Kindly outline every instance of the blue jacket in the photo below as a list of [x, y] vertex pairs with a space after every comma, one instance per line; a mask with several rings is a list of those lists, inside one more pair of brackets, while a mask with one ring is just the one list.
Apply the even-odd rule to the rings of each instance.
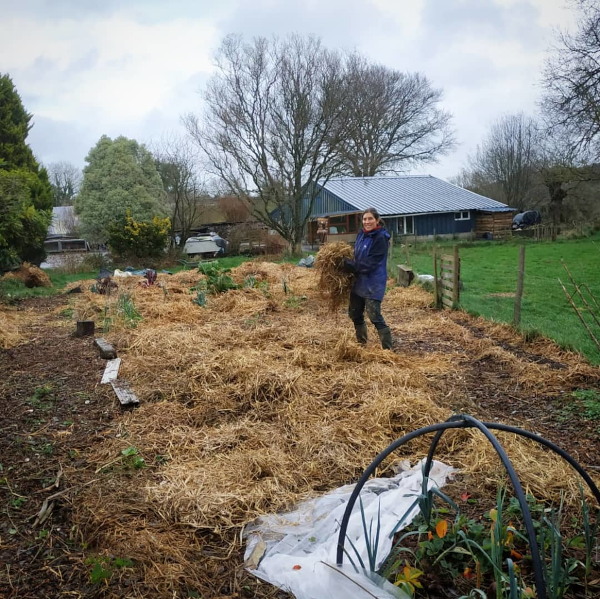
[[354, 248], [354, 260], [352, 264], [357, 276], [352, 288], [351, 292], [366, 299], [383, 300], [387, 281], [387, 259], [390, 235], [384, 228], [378, 228], [366, 234], [363, 229], [358, 233]]

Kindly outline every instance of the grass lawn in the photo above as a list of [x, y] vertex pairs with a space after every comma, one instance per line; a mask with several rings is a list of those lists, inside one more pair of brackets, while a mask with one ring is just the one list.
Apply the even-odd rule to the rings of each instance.
[[[511, 323], [513, 319], [519, 252], [520, 245], [525, 244], [525, 275], [520, 327], [526, 333], [543, 335], [553, 339], [562, 346], [581, 352], [594, 364], [600, 364], [600, 351], [569, 303], [559, 279], [572, 294], [574, 287], [564, 266], [568, 268], [576, 284], [586, 284], [592, 295], [582, 290], [596, 317], [600, 319], [600, 233], [588, 238], [547, 242], [520, 241], [516, 242], [473, 242], [460, 244], [461, 274], [464, 288], [461, 292], [460, 305], [466, 311], [492, 320]], [[407, 263], [418, 273], [433, 275], [432, 244], [423, 244], [406, 248], [394, 247], [392, 264]], [[589, 310], [584, 310], [584, 318], [600, 341], [600, 326], [594, 322]], [[438, 253], [451, 253], [453, 244], [439, 243]], [[576, 298], [576, 304], [582, 307], [582, 301]]]

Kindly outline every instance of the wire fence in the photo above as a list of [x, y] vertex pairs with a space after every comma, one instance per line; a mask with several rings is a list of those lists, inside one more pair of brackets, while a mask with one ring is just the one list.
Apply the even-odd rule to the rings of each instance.
[[[508, 323], [528, 334], [537, 333], [553, 339], [562, 345], [582, 352], [595, 363], [600, 363], [600, 243], [595, 246], [591, 243], [581, 255], [569, 249], [566, 244], [513, 244], [510, 250], [496, 251], [491, 247], [481, 252], [476, 248], [440, 247], [415, 248], [398, 247], [394, 249], [394, 263], [408, 265], [418, 273], [435, 273], [433, 289], [437, 307], [461, 308], [489, 319]], [[443, 254], [446, 259], [446, 266], [441, 259]]]

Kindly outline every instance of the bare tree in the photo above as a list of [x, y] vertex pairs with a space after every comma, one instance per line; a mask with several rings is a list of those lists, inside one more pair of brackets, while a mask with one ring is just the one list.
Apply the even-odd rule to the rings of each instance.
[[450, 125], [451, 115], [439, 108], [442, 97], [442, 90], [434, 89], [424, 76], [417, 73], [407, 74], [379, 65], [369, 64], [364, 57], [354, 54], [348, 59], [346, 82], [350, 99], [348, 107], [348, 134], [341, 142], [342, 154], [346, 168], [353, 176], [373, 176], [379, 173], [405, 171], [419, 164], [434, 162], [455, 146], [454, 135]]
[[247, 198], [242, 198], [235, 196], [226, 195], [220, 197], [217, 201], [217, 205], [220, 211], [222, 212], [229, 223], [241, 223], [246, 221], [249, 219], [251, 212], [250, 204]]
[[199, 161], [197, 152], [188, 139], [172, 138], [164, 138], [153, 150], [158, 172], [161, 177], [167, 198], [171, 222], [170, 244], [174, 245], [176, 237], [179, 236], [179, 246], [183, 247], [192, 230], [207, 207], [207, 202], [209, 198], [206, 188], [198, 172], [197, 167]]
[[304, 229], [318, 192], [317, 182], [323, 183], [340, 171], [339, 145], [345, 122], [341, 117], [346, 104], [343, 92], [343, 65], [339, 55], [325, 50], [318, 39], [293, 35], [284, 40], [257, 38], [246, 44], [239, 36], [229, 36], [223, 42], [217, 56], [217, 72], [210, 81], [206, 95], [206, 112], [202, 120], [191, 114], [183, 118], [189, 132], [206, 154], [214, 172], [224, 179], [234, 194], [250, 198], [253, 216], [278, 232], [289, 244], [292, 252], [299, 252]]
[[537, 168], [538, 129], [534, 120], [521, 114], [503, 116], [494, 123], [482, 144], [477, 148], [475, 156], [470, 159], [470, 175], [471, 185], [477, 188], [479, 192], [494, 198], [520, 210], [525, 209], [534, 183], [533, 177]]
[[557, 43], [547, 61], [543, 75], [543, 85], [545, 92], [541, 105], [544, 112], [552, 127], [566, 130], [577, 148], [591, 153], [594, 160], [600, 159], [600, 5], [597, 0], [572, 0], [580, 15], [577, 31], [573, 34], [563, 33], [559, 35]]
[[555, 226], [567, 220], [564, 211], [564, 202], [569, 198], [573, 198], [582, 187], [582, 183], [598, 180], [598, 170], [592, 166], [586, 165], [578, 148], [578, 144], [570, 136], [572, 132], [564, 128], [551, 128], [540, 140], [538, 155], [538, 178], [540, 183], [546, 191], [547, 208], [550, 219]]
[[73, 205], [74, 198], [78, 194], [82, 180], [82, 171], [69, 162], [62, 161], [50, 164], [48, 168], [48, 173], [54, 196], [54, 206], [60, 206]]

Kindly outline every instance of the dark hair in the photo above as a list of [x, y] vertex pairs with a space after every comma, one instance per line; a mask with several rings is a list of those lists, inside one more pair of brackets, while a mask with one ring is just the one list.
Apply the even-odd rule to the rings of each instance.
[[376, 219], [378, 226], [384, 226], [384, 222], [381, 218], [379, 213], [377, 209], [373, 207], [368, 207], [368, 208], [364, 210], [361, 216], [361, 220], [365, 214], [370, 213]]

